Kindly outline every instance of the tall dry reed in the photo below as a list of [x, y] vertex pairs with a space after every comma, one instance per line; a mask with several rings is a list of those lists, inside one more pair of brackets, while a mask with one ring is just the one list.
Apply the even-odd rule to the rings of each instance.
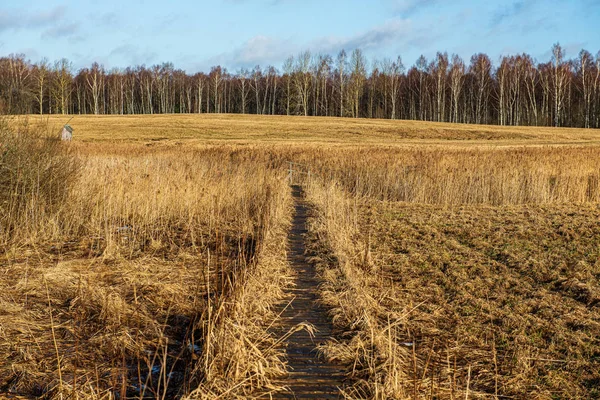
[[[598, 272], [597, 199], [595, 149], [515, 149], [511, 150], [423, 151], [389, 152], [406, 158], [395, 161], [391, 155], [376, 150], [370, 159], [341, 153], [312, 170], [312, 175], [298, 174], [316, 213], [310, 221], [311, 249], [322, 278], [321, 301], [330, 308], [333, 321], [345, 335], [321, 349], [327, 356], [348, 363], [353, 384], [346, 391], [347, 398], [410, 398], [414, 399], [499, 398], [586, 398], [596, 395], [597, 361], [589, 355], [599, 351], [595, 335], [600, 332], [595, 312], [600, 294], [595, 277]], [[407, 159], [415, 178], [410, 197], [392, 185], [407, 177], [398, 177], [392, 172], [406, 168]], [[483, 190], [494, 186], [496, 192]], [[548, 180], [555, 186], [550, 191]]]
[[124, 154], [111, 154], [78, 152], [82, 165], [74, 185], [66, 186], [63, 205], [28, 227], [30, 235], [10, 235], [3, 253], [0, 304], [0, 347], [7, 356], [0, 361], [0, 391], [51, 398], [181, 397], [212, 398], [219, 395], [244, 398], [258, 390], [276, 390], [270, 380], [283, 372], [282, 351], [267, 329], [275, 317], [272, 311], [286, 282], [285, 243], [282, 239], [290, 220], [290, 196], [284, 173], [264, 167], [266, 163], [245, 162], [223, 151], [183, 150], [159, 151], [133, 146]]
[[25, 119], [18, 124], [0, 117], [0, 246], [6, 245], [9, 241], [20, 240], [32, 240], [46, 220], [55, 216], [64, 208], [70, 188], [76, 183], [79, 163], [71, 153], [69, 147], [60, 142], [59, 138], [40, 128], [32, 128]]
[[322, 149], [297, 155], [294, 159], [312, 169], [312, 176], [325, 181], [336, 182], [352, 195], [388, 201], [401, 201], [414, 203], [451, 205], [464, 204], [490, 204], [494, 205], [513, 204], [582, 203], [600, 201], [600, 167], [596, 160], [600, 159], [600, 149], [596, 147], [543, 147], [509, 148], [478, 147], [468, 148], [445, 148], [423, 146], [416, 148], [358, 148]]

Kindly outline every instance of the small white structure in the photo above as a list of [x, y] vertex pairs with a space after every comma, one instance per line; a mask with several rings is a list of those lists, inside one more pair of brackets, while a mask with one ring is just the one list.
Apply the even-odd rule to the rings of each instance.
[[73, 133], [73, 129], [69, 124], [65, 125], [64, 126], [61, 133], [61, 140], [64, 141], [71, 141], [72, 139]]

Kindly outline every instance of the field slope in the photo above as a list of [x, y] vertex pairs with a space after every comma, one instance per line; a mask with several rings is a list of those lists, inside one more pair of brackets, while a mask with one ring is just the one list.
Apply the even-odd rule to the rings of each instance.
[[[377, 144], [388, 145], [411, 144], [415, 145], [430, 144], [475, 144], [519, 145], [532, 144], [600, 144], [600, 131], [586, 129], [535, 127], [508, 127], [427, 122], [320, 117], [263, 116], [231, 114], [175, 114], [171, 115], [111, 116], [75, 115], [70, 123], [75, 130], [75, 140], [87, 142], [92, 141], [199, 141], [203, 143], [254, 143], [258, 140], [273, 143], [310, 142], [334, 144]], [[42, 123], [57, 133], [63, 124], [70, 120], [71, 116], [28, 116], [31, 123]]]

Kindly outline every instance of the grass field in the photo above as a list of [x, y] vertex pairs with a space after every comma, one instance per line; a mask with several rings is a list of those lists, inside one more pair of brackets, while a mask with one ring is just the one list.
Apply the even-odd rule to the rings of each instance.
[[225, 115], [163, 115], [159, 116], [74, 116], [74, 142], [49, 146], [45, 139], [21, 140], [39, 131], [55, 133], [69, 118], [54, 116], [11, 119], [0, 128], [0, 251], [0, 394], [52, 398], [252, 398], [282, 389], [274, 383], [287, 369], [282, 344], [269, 329], [279, 318], [274, 311], [290, 281], [285, 240], [293, 211], [288, 179], [288, 160], [302, 164], [293, 174], [313, 208], [309, 232], [312, 259], [320, 267], [321, 297], [340, 333], [322, 352], [348, 366], [347, 398], [453, 399], [466, 398], [600, 398], [600, 163], [600, 132], [592, 130], [477, 126], [378, 120]]
[[[537, 144], [600, 144], [600, 132], [588, 129], [533, 127], [509, 127], [425, 122], [335, 118], [207, 114], [189, 115], [104, 116], [75, 115], [70, 123], [75, 130], [76, 142], [91, 142], [119, 141], [176, 144], [182, 141], [202, 144], [213, 143], [220, 144], [224, 141], [231, 143], [255, 144], [259, 142], [298, 144], [298, 141], [305, 143], [352, 144], [410, 145], [435, 144], [485, 144], [504, 145]], [[41, 123], [56, 133], [72, 116], [29, 116], [30, 124]]]
[[319, 212], [313, 221], [315, 261], [321, 266], [325, 282], [321, 296], [332, 309], [334, 321], [341, 329], [351, 333], [344, 341], [332, 344], [325, 353], [353, 365], [352, 375], [358, 381], [349, 396], [356, 398], [598, 398], [600, 317], [598, 306], [600, 302], [600, 209], [597, 204], [575, 205], [568, 204], [505, 206], [474, 205], [446, 206], [349, 199], [332, 189], [313, 188], [312, 198]]

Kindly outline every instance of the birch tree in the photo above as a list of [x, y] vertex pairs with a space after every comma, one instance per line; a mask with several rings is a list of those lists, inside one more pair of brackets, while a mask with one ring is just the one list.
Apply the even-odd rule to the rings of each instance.
[[530, 56], [525, 56], [523, 60], [523, 69], [524, 79], [527, 97], [527, 107], [529, 119], [529, 124], [538, 125], [538, 102], [536, 94], [536, 90], [539, 84], [539, 75], [533, 60]]
[[290, 109], [292, 94], [291, 90], [292, 88], [292, 77], [294, 70], [294, 60], [293, 56], [289, 56], [285, 61], [283, 65], [283, 69], [286, 79], [286, 115], [290, 116]]
[[396, 114], [397, 105], [400, 88], [400, 81], [401, 77], [404, 72], [404, 66], [402, 60], [400, 56], [398, 56], [395, 62], [388, 59], [383, 60], [383, 69], [389, 83], [389, 96], [391, 107], [391, 119], [396, 119], [397, 115]]
[[86, 81], [90, 90], [93, 103], [93, 114], [98, 115], [100, 111], [100, 96], [101, 90], [104, 84], [104, 72], [102, 67], [97, 63], [93, 63], [91, 70], [87, 73], [86, 77]]
[[593, 80], [592, 70], [594, 66], [593, 56], [587, 50], [581, 50], [577, 63], [579, 86], [582, 95], [584, 128], [590, 128], [590, 119], [592, 102]]
[[222, 80], [223, 71], [220, 65], [212, 68], [209, 77], [211, 84], [213, 92], [213, 96], [214, 112], [216, 113], [220, 113], [220, 97], [219, 97]]
[[239, 72], [238, 73], [238, 77], [240, 84], [241, 100], [241, 104], [242, 114], [246, 114], [247, 97], [247, 93], [248, 87], [247, 82], [249, 75], [249, 71], [245, 68], [241, 68]]
[[347, 55], [345, 50], [341, 50], [337, 57], [337, 73], [339, 93], [339, 103], [340, 111], [339, 116], [342, 117], [344, 116], [344, 102], [345, 80], [346, 78], [345, 73], [347, 61]]
[[426, 85], [427, 85], [426, 75], [427, 71], [427, 60], [422, 54], [418, 59], [416, 64], [416, 68], [418, 72], [418, 76], [419, 80], [418, 84], [418, 88], [419, 96], [418, 94], [419, 102], [419, 120], [426, 120], [425, 97], [427, 89]]
[[69, 103], [72, 87], [72, 82], [73, 78], [71, 73], [72, 65], [67, 59], [63, 58], [55, 63], [54, 68], [55, 77], [53, 91], [59, 113], [64, 114], [69, 114]]
[[450, 82], [452, 98], [452, 122], [458, 122], [458, 117], [459, 101], [463, 87], [463, 83], [465, 74], [465, 66], [463, 60], [457, 55], [452, 55], [452, 64], [450, 74]]
[[489, 88], [491, 83], [491, 68], [492, 66], [491, 61], [487, 55], [481, 53], [474, 55], [471, 59], [470, 71], [474, 76], [476, 98], [475, 117], [475, 122], [479, 124], [487, 122], [488, 108]]
[[38, 104], [38, 110], [40, 115], [43, 115], [43, 107], [46, 87], [48, 76], [49, 70], [48, 63], [46, 59], [42, 59], [35, 67], [35, 75], [36, 85], [35, 98]]
[[563, 60], [564, 56], [563, 50], [559, 43], [556, 43], [552, 48], [553, 81], [554, 97], [554, 126], [560, 126], [561, 116], [564, 103], [567, 82], [568, 80], [567, 67]]
[[436, 83], [436, 121], [443, 122], [445, 118], [445, 99], [446, 81], [448, 65], [449, 65], [447, 53], [439, 53], [438, 51], [436, 59], [435, 71]]
[[310, 72], [311, 58], [311, 54], [308, 50], [300, 54], [297, 58], [294, 76], [295, 87], [298, 95], [298, 100], [302, 109], [302, 113], [306, 116], [308, 116], [309, 104], [308, 106], [310, 91], [311, 77]]
[[360, 115], [360, 99], [364, 89], [366, 78], [366, 71], [367, 67], [366, 63], [366, 59], [360, 49], [356, 49], [352, 52], [350, 61], [351, 69], [350, 79], [352, 96], [352, 114], [354, 118], [358, 118]]

